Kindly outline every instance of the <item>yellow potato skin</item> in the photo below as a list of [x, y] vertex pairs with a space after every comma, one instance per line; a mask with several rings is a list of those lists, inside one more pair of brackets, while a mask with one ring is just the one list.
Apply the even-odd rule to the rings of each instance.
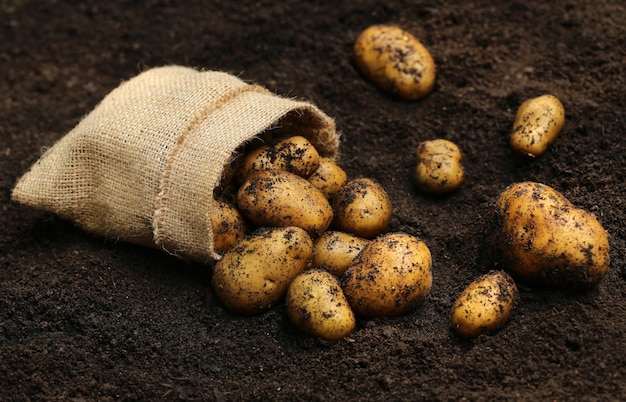
[[510, 139], [510, 145], [515, 152], [523, 156], [534, 157], [541, 155], [547, 148], [558, 136], [564, 124], [565, 118], [565, 111], [563, 106], [559, 99], [552, 95], [548, 94], [527, 100], [520, 105], [516, 114]]
[[307, 178], [319, 167], [320, 156], [315, 147], [303, 136], [293, 136], [284, 139], [272, 145], [265, 145], [255, 149], [248, 153], [241, 163], [237, 172], [237, 179], [241, 184], [251, 175], [259, 171], [272, 170], [283, 170]]
[[354, 234], [356, 236], [370, 239], [384, 232], [390, 222], [392, 215], [392, 205], [388, 195], [382, 186], [372, 179], [366, 178], [357, 178], [347, 182], [335, 196], [333, 200], [332, 206], [334, 213], [334, 222], [338, 230]]
[[252, 174], [248, 180], [242, 185], [237, 194], [237, 205], [240, 212], [247, 218], [258, 226], [277, 227], [297, 226], [303, 228], [312, 236], [316, 236], [324, 232], [333, 220], [333, 211], [329, 202], [321, 192], [305, 179], [285, 171], [276, 170], [272, 171], [262, 171]]
[[228, 310], [242, 314], [257, 314], [265, 311], [282, 300], [292, 280], [307, 268], [312, 256], [313, 243], [310, 237], [303, 229], [296, 227], [284, 228], [261, 228], [239, 242], [225, 253], [223, 257], [216, 263], [213, 273], [212, 284], [218, 298]]
[[339, 340], [349, 335], [354, 329], [356, 325], [356, 319], [343, 293], [338, 279], [327, 271], [320, 269], [313, 269], [304, 272], [297, 276], [289, 286], [285, 301], [288, 317], [296, 326], [306, 333], [331, 341]]
[[322, 267], [326, 269], [335, 276], [341, 277], [350, 265], [354, 259], [371, 240], [358, 237], [348, 233], [336, 231], [326, 231], [314, 241], [314, 248], [312, 264], [313, 267]]
[[462, 163], [462, 154], [457, 145], [450, 141], [443, 139], [437, 139], [421, 142], [418, 146], [416, 152], [417, 161], [416, 174], [416, 183], [418, 188], [425, 193], [436, 195], [446, 194], [458, 188], [465, 181], [465, 175]]
[[407, 313], [414, 310], [428, 295], [432, 285], [431, 254], [425, 243], [413, 236], [403, 233], [389, 233], [378, 237], [365, 247], [342, 276], [341, 284], [347, 299], [355, 314], [362, 317], [389, 316], [395, 316]]
[[587, 287], [598, 283], [607, 273], [610, 262], [608, 234], [593, 214], [572, 205], [563, 195], [547, 185], [534, 182], [524, 182], [511, 185], [501, 193], [496, 203], [494, 234], [491, 239], [500, 252], [504, 264], [515, 276], [532, 283], [570, 287]]
[[213, 200], [213, 203], [210, 216], [213, 230], [214, 248], [217, 253], [224, 253], [245, 236], [246, 232], [246, 226], [243, 218], [237, 209], [233, 205], [221, 200]]
[[347, 181], [347, 175], [345, 171], [330, 158], [326, 157], [321, 157], [319, 161], [319, 166], [308, 178], [309, 182], [315, 187], [319, 189], [329, 200], [333, 198], [336, 193], [340, 190]]
[[452, 329], [459, 335], [465, 337], [473, 337], [483, 334], [491, 334], [500, 329], [509, 321], [519, 301], [519, 293], [515, 283], [508, 273], [500, 271], [491, 271], [472, 282], [460, 295], [453, 306], [451, 318]]
[[354, 57], [356, 66], [360, 72], [377, 86], [387, 92], [405, 100], [416, 100], [424, 97], [430, 93], [434, 87], [436, 76], [436, 68], [434, 60], [429, 52], [419, 41], [416, 37], [396, 26], [382, 25], [374, 25], [364, 30], [355, 41], [354, 48]]

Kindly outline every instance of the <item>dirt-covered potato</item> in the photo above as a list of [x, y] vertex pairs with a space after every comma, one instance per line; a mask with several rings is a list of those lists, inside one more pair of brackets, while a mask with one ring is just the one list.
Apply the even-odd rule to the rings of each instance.
[[454, 304], [451, 317], [452, 329], [458, 334], [464, 337], [473, 337], [483, 334], [491, 334], [503, 327], [510, 319], [519, 300], [519, 294], [515, 283], [508, 273], [501, 271], [490, 271], [474, 281], [463, 291]]
[[327, 157], [321, 157], [319, 161], [319, 166], [307, 179], [329, 199], [332, 199], [337, 192], [343, 187], [347, 180], [347, 175], [345, 171], [331, 159]]
[[350, 305], [357, 316], [367, 317], [380, 316], [393, 316], [407, 313], [415, 309], [428, 295], [432, 286], [431, 253], [424, 242], [413, 236], [403, 233], [389, 233], [378, 237], [364, 248], [344, 274], [341, 280], [342, 287]]
[[316, 149], [305, 137], [299, 136], [293, 136], [284, 139], [272, 145], [264, 145], [252, 151], [245, 156], [237, 172], [237, 179], [241, 184], [254, 173], [259, 171], [272, 170], [283, 170], [305, 178], [310, 176], [318, 167], [320, 157]]
[[315, 240], [312, 265], [314, 267], [323, 267], [337, 277], [341, 277], [350, 265], [354, 259], [365, 246], [370, 243], [370, 240], [358, 237], [348, 233], [336, 231], [326, 231], [320, 237]]
[[376, 25], [365, 29], [356, 40], [354, 47], [355, 64], [362, 74], [380, 88], [394, 95], [406, 100], [417, 100], [429, 94], [434, 87], [436, 75], [436, 67], [433, 59], [429, 52], [419, 41], [416, 37], [396, 26]]
[[438, 195], [448, 193], [456, 189], [463, 183], [465, 178], [464, 169], [461, 162], [462, 158], [462, 154], [458, 146], [449, 140], [441, 139], [432, 140], [421, 142], [418, 146], [416, 152], [417, 161], [416, 174], [416, 179], [417, 187], [425, 193]]
[[366, 178], [359, 178], [348, 181], [335, 196], [333, 200], [332, 207], [334, 211], [334, 222], [338, 229], [355, 235], [361, 237], [370, 239], [384, 232], [390, 222], [392, 215], [392, 205], [387, 193], [381, 185], [372, 179]]
[[513, 150], [517, 153], [525, 156], [534, 157], [542, 154], [553, 141], [557, 138], [564, 124], [565, 118], [565, 111], [563, 106], [559, 99], [549, 94], [526, 100], [518, 109], [515, 119], [510, 140], [510, 144]]
[[210, 216], [213, 230], [214, 246], [215, 251], [219, 253], [224, 253], [245, 236], [246, 228], [244, 220], [240, 213], [233, 205], [221, 200], [213, 200], [213, 205]]
[[257, 314], [282, 301], [290, 283], [295, 277], [306, 269], [312, 257], [313, 242], [309, 235], [301, 228], [293, 227], [285, 228], [262, 228], [247, 236], [226, 252], [222, 258], [215, 265], [213, 275], [213, 286], [219, 300], [231, 311], [243, 314]]
[[295, 325], [306, 333], [331, 341], [339, 340], [350, 334], [354, 330], [356, 323], [355, 317], [344, 295], [337, 278], [327, 271], [320, 269], [313, 269], [304, 272], [297, 276], [289, 286], [285, 301], [288, 316]]
[[504, 267], [509, 269], [515, 277], [534, 283], [575, 287], [584, 287], [598, 283], [607, 273], [610, 261], [608, 236], [601, 224], [592, 213], [575, 207], [563, 195], [547, 185], [534, 182], [522, 182], [510, 186], [502, 192], [496, 202], [494, 226], [491, 236], [492, 241], [500, 253]]
[[333, 211], [329, 202], [321, 192], [305, 179], [294, 174], [284, 171], [277, 170], [273, 171], [262, 171], [252, 174], [239, 190], [237, 196], [237, 205], [240, 212], [247, 218], [258, 226], [279, 227], [295, 226], [303, 228], [311, 235], [318, 235], [325, 231], [333, 219]]

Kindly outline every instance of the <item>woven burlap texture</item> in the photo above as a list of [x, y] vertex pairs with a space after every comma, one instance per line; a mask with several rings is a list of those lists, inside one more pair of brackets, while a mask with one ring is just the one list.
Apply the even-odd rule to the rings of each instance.
[[180, 66], [165, 66], [148, 70], [123, 83], [109, 94], [71, 131], [45, 152], [37, 162], [18, 180], [11, 197], [18, 203], [46, 210], [73, 221], [86, 230], [101, 236], [159, 248], [185, 259], [206, 263], [220, 258], [213, 250], [213, 234], [210, 218], [214, 189], [219, 185], [225, 164], [229, 162], [237, 148], [269, 128], [306, 136], [323, 156], [336, 157], [339, 140], [333, 120], [311, 103], [278, 96], [259, 86], [247, 83], [232, 75], [216, 71], [202, 71]]

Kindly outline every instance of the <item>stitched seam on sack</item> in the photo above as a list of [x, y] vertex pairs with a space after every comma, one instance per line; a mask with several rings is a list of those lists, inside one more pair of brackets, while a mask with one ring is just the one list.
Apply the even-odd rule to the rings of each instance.
[[[229, 92], [221, 97], [205, 106], [196, 116], [189, 125], [178, 138], [177, 142], [168, 156], [161, 176], [159, 192], [155, 201], [155, 211], [153, 219], [153, 235], [155, 244], [163, 248], [161, 242], [163, 238], [162, 228], [163, 224], [164, 208], [169, 204], [166, 202], [170, 188], [169, 183], [171, 170], [177, 155], [184, 146], [186, 140], [190, 132], [194, 130], [196, 126], [206, 119], [211, 113], [220, 108], [226, 103], [243, 94], [249, 92], [255, 92], [263, 94], [271, 94], [271, 92], [265, 88], [257, 85], [247, 85]], [[167, 250], [168, 253], [173, 253]]]

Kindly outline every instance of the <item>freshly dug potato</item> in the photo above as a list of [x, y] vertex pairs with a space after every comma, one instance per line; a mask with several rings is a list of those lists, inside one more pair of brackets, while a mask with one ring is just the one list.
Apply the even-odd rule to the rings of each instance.
[[405, 100], [416, 100], [422, 98], [431, 92], [435, 84], [436, 70], [435, 62], [429, 52], [419, 41], [416, 37], [396, 26], [376, 25], [365, 29], [357, 39], [354, 46], [355, 64], [362, 74], [380, 88]]
[[384, 232], [388, 225], [392, 216], [392, 207], [391, 202], [384, 188], [374, 180], [367, 178], [358, 178], [347, 182], [341, 190], [336, 194], [332, 205], [335, 217], [334, 221], [340, 231], [350, 232], [356, 236], [370, 239]]
[[214, 248], [217, 253], [224, 253], [245, 236], [246, 230], [245, 223], [240, 213], [233, 205], [221, 200], [213, 200], [213, 207], [211, 213], [211, 217], [214, 239]]
[[515, 283], [508, 273], [501, 271], [491, 271], [475, 280], [463, 291], [454, 304], [451, 317], [452, 329], [458, 334], [464, 337], [473, 337], [483, 334], [491, 334], [503, 327], [510, 319], [519, 300], [519, 294]]
[[558, 136], [564, 124], [565, 116], [564, 108], [559, 99], [552, 95], [545, 95], [527, 100], [519, 107], [516, 115], [510, 140], [510, 145], [515, 152], [524, 156], [535, 157], [543, 153], [547, 148]]
[[283, 170], [305, 178], [308, 177], [318, 168], [320, 157], [316, 149], [305, 137], [299, 136], [293, 136], [284, 139], [273, 145], [268, 145], [262, 146], [254, 150], [247, 154], [239, 167], [237, 174], [238, 181], [242, 183], [254, 173], [259, 171], [272, 170]]
[[319, 161], [319, 166], [308, 178], [309, 181], [325, 195], [327, 199], [332, 199], [337, 192], [343, 187], [347, 180], [347, 175], [345, 171], [331, 159], [326, 157], [321, 157]]
[[415, 309], [428, 295], [432, 285], [431, 254], [425, 243], [413, 236], [403, 233], [389, 233], [378, 237], [364, 248], [344, 274], [341, 280], [342, 287], [350, 305], [357, 316], [367, 317], [380, 316], [393, 316], [407, 313]]
[[534, 182], [522, 182], [509, 186], [497, 199], [495, 213], [495, 226], [491, 236], [492, 241], [501, 254], [503, 264], [518, 278], [538, 284], [583, 287], [596, 284], [606, 275], [610, 264], [608, 235], [600, 223], [593, 214], [575, 207], [561, 194], [549, 186]]
[[274, 171], [261, 171], [253, 174], [240, 188], [237, 195], [237, 205], [240, 212], [258, 226], [280, 227], [295, 226], [303, 228], [311, 235], [318, 235], [325, 231], [332, 221], [333, 217], [333, 211], [329, 202], [321, 192], [305, 179], [285, 171], [276, 170]]
[[307, 267], [311, 260], [313, 243], [309, 235], [303, 229], [294, 227], [284, 228], [263, 228], [259, 229], [239, 242], [225, 253], [223, 257], [215, 264], [213, 275], [213, 286], [219, 300], [231, 311], [243, 314], [257, 314], [282, 301], [291, 281]]
[[348, 233], [336, 231], [327, 231], [315, 240], [314, 245], [313, 259], [312, 263], [313, 267], [323, 267], [337, 277], [341, 277], [350, 265], [354, 259], [365, 246], [370, 243], [370, 240], [358, 237]]
[[434, 139], [436, 140], [425, 141], [420, 143], [417, 148], [416, 153], [418, 163], [416, 170], [416, 180], [418, 188], [425, 193], [438, 195], [448, 193], [456, 189], [463, 183], [465, 178], [464, 169], [461, 163], [462, 158], [462, 154], [457, 145], [450, 141], [443, 139]]
[[337, 278], [327, 271], [320, 269], [313, 269], [304, 272], [297, 276], [289, 286], [285, 302], [288, 316], [295, 325], [306, 333], [331, 341], [339, 340], [350, 334], [354, 330], [356, 323], [355, 317], [344, 295]]

